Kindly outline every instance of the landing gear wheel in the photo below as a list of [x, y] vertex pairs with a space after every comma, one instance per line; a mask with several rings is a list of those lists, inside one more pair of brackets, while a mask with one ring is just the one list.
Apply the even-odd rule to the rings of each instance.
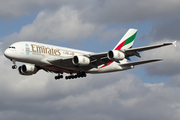
[[63, 78], [63, 75], [57, 75], [59, 76], [55, 76], [56, 81], [57, 80]]
[[58, 76], [55, 76], [56, 81], [58, 78]]
[[13, 64], [12, 69], [16, 69], [17, 67], [18, 66], [14, 65]]
[[82, 78], [87, 76], [85, 72], [79, 72], [75, 75], [71, 74], [70, 76], [66, 76], [65, 78], [66, 80], [70, 79], [74, 79], [82, 77]]

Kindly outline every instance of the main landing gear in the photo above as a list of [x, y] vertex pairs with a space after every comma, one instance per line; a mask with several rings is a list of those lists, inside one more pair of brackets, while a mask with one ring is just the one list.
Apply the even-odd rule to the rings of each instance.
[[63, 78], [63, 75], [58, 74], [58, 76], [55, 76], [56, 81], [57, 80]]
[[66, 80], [70, 79], [74, 79], [82, 77], [86, 77], [87, 76], [85, 72], [80, 72], [75, 75], [66, 76], [65, 78]]
[[13, 64], [12, 69], [16, 69], [17, 67], [16, 62], [17, 61], [13, 60], [12, 61], [14, 65]]
[[[86, 77], [87, 76], [85, 72], [80, 72], [75, 75], [71, 74], [70, 75], [65, 77], [66, 80], [70, 79], [74, 79], [82, 77]], [[56, 80], [64, 78], [63, 77], [63, 75], [58, 74], [58, 76], [55, 76], [55, 78]]]

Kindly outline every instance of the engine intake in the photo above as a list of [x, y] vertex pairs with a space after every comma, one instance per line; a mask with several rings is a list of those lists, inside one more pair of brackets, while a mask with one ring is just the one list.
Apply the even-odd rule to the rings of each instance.
[[74, 65], [81, 66], [86, 66], [90, 64], [90, 59], [88, 57], [82, 56], [74, 56], [72, 60], [72, 62]]
[[116, 50], [111, 50], [113, 51], [109, 51], [107, 55], [108, 59], [115, 61], [123, 60], [125, 58], [125, 54], [123, 52]]
[[34, 65], [30, 64], [26, 65], [23, 65], [18, 68], [20, 74], [23, 75], [32, 75], [37, 73], [39, 69]]

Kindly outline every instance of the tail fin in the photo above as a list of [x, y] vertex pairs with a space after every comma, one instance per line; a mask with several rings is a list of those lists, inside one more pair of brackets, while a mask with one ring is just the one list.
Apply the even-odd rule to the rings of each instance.
[[123, 37], [115, 47], [113, 50], [116, 50], [127, 49], [131, 47], [132, 47], [133, 44], [137, 33], [137, 29], [131, 29], [133, 28], [129, 29]]

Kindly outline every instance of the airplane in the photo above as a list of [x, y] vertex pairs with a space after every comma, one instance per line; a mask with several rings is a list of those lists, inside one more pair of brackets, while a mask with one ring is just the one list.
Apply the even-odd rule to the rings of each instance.
[[19, 73], [22, 75], [31, 75], [36, 74], [39, 70], [43, 70], [47, 72], [52, 72], [58, 74], [55, 78], [57, 80], [63, 78], [63, 73], [71, 74], [65, 77], [65, 80], [78, 78], [82, 77], [86, 77], [88, 73], [89, 74], [105, 73], [126, 70], [134, 68], [134, 66], [154, 62], [160, 61], [163, 59], [154, 59], [132, 62], [127, 62], [130, 61], [130, 57], [134, 56], [141, 57], [139, 53], [140, 52], [161, 47], [165, 46], [172, 45], [176, 46], [176, 41], [172, 42], [159, 44], [155, 45], [146, 46], [142, 47], [132, 48], [137, 32], [137, 29], [130, 28], [126, 33], [114, 48], [114, 49], [107, 52], [96, 53], [79, 50], [62, 47], [51, 45], [34, 42], [27, 41], [17, 42], [13, 44], [8, 48], [4, 51], [4, 56], [11, 60], [13, 63], [12, 69], [17, 69], [16, 61], [26, 63], [18, 68]]

